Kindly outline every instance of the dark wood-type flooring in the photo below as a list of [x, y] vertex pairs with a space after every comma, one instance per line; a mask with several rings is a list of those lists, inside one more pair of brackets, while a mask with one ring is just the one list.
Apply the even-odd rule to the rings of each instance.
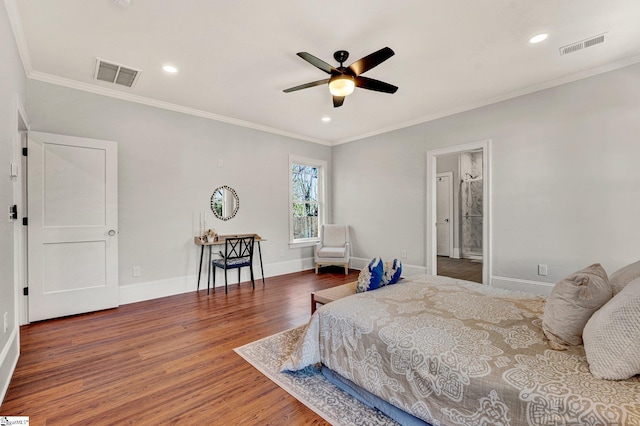
[[453, 278], [462, 279], [475, 282], [482, 283], [482, 261], [475, 261], [468, 259], [457, 259], [441, 256], [437, 256], [437, 274], [441, 276], [445, 276]]
[[310, 315], [310, 292], [356, 280], [359, 272], [353, 271], [346, 277], [341, 268], [323, 268], [318, 276], [309, 271], [268, 278], [265, 287], [257, 280], [255, 292], [249, 283], [229, 287], [228, 296], [219, 288], [209, 296], [205, 290], [122, 306], [114, 309], [27, 325], [21, 328], [21, 356], [0, 411], [1, 415], [29, 416], [31, 425], [320, 425], [326, 422], [259, 372], [234, 352], [234, 348], [307, 322]]

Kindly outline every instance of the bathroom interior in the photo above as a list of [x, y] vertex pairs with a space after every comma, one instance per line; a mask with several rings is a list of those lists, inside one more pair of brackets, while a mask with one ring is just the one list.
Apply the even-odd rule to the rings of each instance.
[[[437, 274], [479, 282], [482, 282], [483, 246], [483, 156], [482, 150], [474, 150], [437, 157], [437, 174], [439, 180], [444, 179], [442, 185], [437, 185], [438, 212], [445, 212], [441, 225], [448, 225], [449, 230], [444, 233], [439, 230], [438, 235], [438, 248], [441, 238], [450, 238], [451, 249], [438, 250], [438, 257]], [[450, 202], [451, 207], [440, 206], [440, 204]]]

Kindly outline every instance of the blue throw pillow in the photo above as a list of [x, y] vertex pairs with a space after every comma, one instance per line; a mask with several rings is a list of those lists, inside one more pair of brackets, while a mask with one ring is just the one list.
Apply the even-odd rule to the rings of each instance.
[[359, 276], [356, 291], [358, 293], [376, 289], [381, 286], [382, 278], [384, 271], [384, 266], [382, 260], [379, 258], [373, 258], [366, 268], [362, 269]]
[[382, 285], [390, 285], [396, 283], [400, 278], [402, 271], [402, 264], [397, 258], [392, 261], [386, 262], [384, 264], [384, 271], [382, 279]]

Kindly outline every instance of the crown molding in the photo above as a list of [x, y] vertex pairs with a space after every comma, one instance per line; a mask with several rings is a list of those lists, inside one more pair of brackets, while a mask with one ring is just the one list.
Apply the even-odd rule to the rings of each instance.
[[86, 83], [80, 82], [33, 70], [28, 47], [24, 33], [22, 22], [16, 0], [4, 0], [5, 6], [13, 33], [20, 58], [27, 78], [101, 95], [155, 107], [213, 120], [287, 137], [324, 145], [331, 146], [331, 142], [302, 135], [250, 122], [179, 105], [114, 90]]
[[321, 140], [250, 122], [205, 111], [180, 105], [115, 90], [64, 78], [49, 74], [36, 71], [32, 71], [27, 77], [31, 79], [71, 88], [100, 95], [106, 96], [145, 105], [213, 120], [287, 137], [330, 146], [330, 141]]
[[438, 112], [396, 125], [352, 137], [334, 141], [332, 145], [334, 146], [367, 138], [413, 126], [478, 108], [529, 94], [558, 86], [580, 80], [635, 64], [640, 62], [640, 55], [635, 55], [621, 60], [557, 79], [551, 80], [535, 85], [530, 86], [495, 97], [447, 110]]
[[275, 128], [258, 124], [201, 110], [119, 91], [95, 85], [81, 82], [33, 70], [28, 47], [24, 33], [22, 22], [16, 0], [4, 0], [4, 2], [20, 58], [27, 78], [83, 91], [168, 110], [226, 123], [291, 138], [329, 146], [333, 145], [331, 141], [314, 138]]

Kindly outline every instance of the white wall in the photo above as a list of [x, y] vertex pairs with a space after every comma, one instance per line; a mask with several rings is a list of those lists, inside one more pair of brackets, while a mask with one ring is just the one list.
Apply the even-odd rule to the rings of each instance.
[[[18, 132], [18, 116], [17, 107], [18, 101], [24, 102], [25, 92], [25, 77], [4, 5], [0, 5], [0, 61], [2, 72], [0, 80], [0, 211], [2, 215], [0, 219], [0, 402], [4, 397], [19, 353], [19, 328], [17, 324], [17, 308], [15, 304], [14, 267], [14, 224], [7, 221], [8, 207], [13, 204], [13, 183], [10, 177], [9, 164], [13, 158], [13, 152]], [[8, 330], [4, 333], [3, 324], [3, 317], [6, 312], [8, 319]]]
[[[269, 240], [261, 245], [266, 276], [275, 275], [312, 267], [312, 252], [310, 248], [290, 249], [288, 244], [289, 180], [288, 161], [291, 154], [328, 161], [330, 174], [331, 147], [312, 143], [98, 95], [41, 82], [29, 80], [27, 84], [27, 109], [32, 130], [117, 141], [119, 153], [119, 274], [122, 303], [137, 300], [195, 290], [199, 249], [193, 244], [193, 235], [198, 231], [200, 210], [207, 212], [207, 224], [223, 234], [255, 232]], [[226, 184], [237, 191], [241, 203], [237, 216], [226, 222], [215, 218], [210, 209], [210, 198], [214, 189]], [[140, 266], [141, 276], [132, 277], [132, 266]], [[223, 168], [218, 167], [218, 160], [223, 160]]]
[[[640, 157], [640, 66], [637, 64], [568, 84], [397, 131], [334, 147], [334, 221], [353, 225], [354, 257], [399, 257], [402, 249], [409, 253], [405, 263], [425, 267], [425, 154], [429, 150], [484, 140], [492, 140], [491, 236], [492, 246], [492, 284], [521, 288], [535, 288], [537, 283], [554, 283], [571, 272], [598, 261], [610, 274], [620, 267], [640, 258], [640, 174], [638, 164]], [[548, 277], [537, 276], [537, 264], [548, 264]]]

